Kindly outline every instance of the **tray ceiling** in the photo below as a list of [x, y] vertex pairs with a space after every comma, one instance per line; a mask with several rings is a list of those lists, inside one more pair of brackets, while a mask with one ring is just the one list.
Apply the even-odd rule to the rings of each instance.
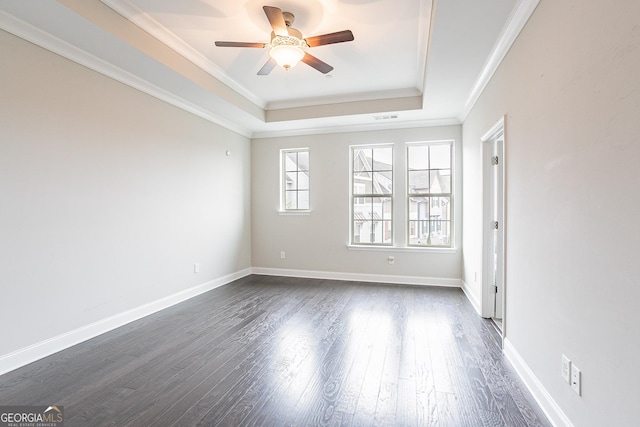
[[[41, 2], [20, 2], [0, 0], [0, 27], [121, 81], [248, 136], [262, 136], [355, 129], [460, 123], [535, 7], [537, 0], [488, 0], [483, 2], [415, 0], [284, 0], [266, 3], [256, 0], [49, 0]], [[302, 63], [287, 71], [278, 67], [265, 77], [256, 74], [269, 57], [266, 49], [215, 47], [215, 40], [268, 43], [271, 27], [261, 7], [266, 4], [295, 14], [294, 26], [306, 37], [348, 29], [354, 33], [355, 41], [310, 48], [310, 53], [333, 66], [334, 70], [325, 75]]]

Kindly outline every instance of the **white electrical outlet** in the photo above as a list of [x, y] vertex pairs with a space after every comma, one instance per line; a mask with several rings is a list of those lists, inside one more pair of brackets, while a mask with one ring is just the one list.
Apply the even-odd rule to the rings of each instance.
[[388, 263], [391, 265], [393, 265], [395, 261], [395, 260], [394, 256], [389, 256], [388, 259]]
[[571, 374], [571, 386], [576, 393], [580, 396], [581, 394], [581, 373], [580, 369], [575, 366], [576, 365], [572, 363], [570, 368]]
[[564, 355], [562, 355], [562, 369], [561, 367], [562, 378], [569, 384], [571, 384], [570, 373], [571, 365], [571, 361]]
[[281, 251], [280, 253], [280, 257], [281, 259], [285, 259], [286, 256], [285, 251]]
[[199, 273], [200, 271], [200, 267], [199, 263], [194, 263], [194, 273]]

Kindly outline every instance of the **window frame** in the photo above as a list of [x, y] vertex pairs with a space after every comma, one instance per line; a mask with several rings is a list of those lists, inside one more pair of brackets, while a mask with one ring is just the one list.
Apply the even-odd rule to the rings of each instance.
[[[310, 150], [307, 146], [300, 148], [289, 148], [280, 150], [280, 172], [279, 176], [280, 184], [280, 213], [285, 214], [303, 214], [311, 212], [311, 195]], [[296, 166], [297, 168], [296, 173], [306, 172], [306, 175], [308, 183], [307, 188], [301, 190], [299, 187], [299, 180], [296, 179], [296, 188], [293, 190], [287, 188], [287, 173], [292, 171], [287, 170], [287, 156], [292, 153], [296, 153]], [[296, 197], [296, 208], [287, 208], [287, 193], [292, 191], [295, 191], [298, 196], [300, 192], [307, 192], [308, 198], [308, 206], [304, 208], [299, 208], [299, 198], [300, 197]], [[299, 153], [307, 153], [309, 164], [306, 170], [302, 169], [299, 169], [299, 164], [298, 157]]]
[[[350, 246], [363, 247], [393, 247], [395, 243], [395, 235], [394, 231], [395, 223], [394, 215], [395, 191], [395, 156], [394, 143], [386, 143], [384, 144], [365, 144], [353, 145], [349, 147], [349, 170], [350, 178], [349, 201], [349, 216]], [[389, 174], [391, 182], [390, 193], [356, 193], [356, 186], [361, 183], [356, 183], [354, 178], [356, 174], [354, 166], [356, 150], [377, 149], [385, 148], [391, 150], [391, 158], [390, 169], [386, 170], [376, 170], [374, 164], [371, 165], [371, 179], [373, 184], [375, 172], [385, 172]], [[364, 199], [371, 199], [373, 213], [373, 203], [374, 199], [389, 199], [390, 206], [389, 211], [390, 219], [386, 220], [384, 216], [385, 209], [382, 207], [383, 213], [379, 222], [383, 224], [382, 231], [382, 242], [368, 242], [356, 241], [356, 224], [355, 211], [356, 201], [358, 201], [357, 205], [361, 206]], [[385, 244], [385, 235], [390, 234], [389, 241]], [[389, 222], [388, 228], [384, 228], [384, 223]], [[362, 227], [360, 227], [360, 237], [362, 234]], [[373, 217], [371, 222], [374, 222]]]
[[[406, 210], [405, 221], [406, 245], [408, 248], [441, 249], [454, 249], [454, 233], [455, 213], [454, 209], [455, 175], [455, 140], [438, 140], [432, 141], [406, 142], [405, 150], [405, 169], [406, 189], [404, 197], [406, 197]], [[448, 199], [448, 220], [433, 221], [430, 217], [426, 220], [428, 224], [429, 241], [431, 237], [431, 227], [432, 223], [437, 222], [441, 228], [443, 222], [448, 222], [449, 230], [449, 242], [445, 245], [442, 244], [420, 243], [421, 244], [411, 243], [411, 226], [414, 222], [416, 230], [420, 228], [420, 219], [411, 220], [411, 200], [415, 198], [425, 198], [429, 199], [429, 212], [435, 199]], [[418, 169], [427, 172], [429, 179], [429, 190], [426, 192], [411, 192], [410, 172], [412, 171], [410, 164], [410, 148], [424, 146], [429, 147], [447, 145], [449, 148], [449, 168], [431, 168], [430, 158], [427, 169]], [[449, 187], [449, 191], [445, 192], [431, 193], [431, 172], [435, 170], [448, 170], [450, 178]]]

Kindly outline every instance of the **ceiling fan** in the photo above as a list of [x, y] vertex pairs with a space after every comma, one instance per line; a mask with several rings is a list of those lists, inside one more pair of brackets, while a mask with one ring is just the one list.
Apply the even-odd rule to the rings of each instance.
[[259, 71], [257, 75], [268, 75], [278, 64], [287, 71], [301, 61], [314, 68], [324, 74], [328, 73], [333, 70], [332, 66], [309, 54], [305, 49], [329, 44], [353, 41], [354, 37], [350, 30], [346, 30], [307, 38], [303, 38], [301, 32], [291, 26], [294, 20], [294, 14], [287, 12], [282, 12], [280, 8], [269, 6], [262, 6], [272, 28], [270, 43], [231, 42], [225, 41], [216, 41], [215, 45], [219, 47], [234, 47], [265, 48], [269, 49], [270, 58]]

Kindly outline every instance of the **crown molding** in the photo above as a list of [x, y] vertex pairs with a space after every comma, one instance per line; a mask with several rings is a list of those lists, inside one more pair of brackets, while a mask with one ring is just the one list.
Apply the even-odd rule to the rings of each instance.
[[129, 1], [127, 0], [99, 0], [104, 4], [173, 50], [235, 91], [263, 109], [266, 107], [266, 102], [255, 95], [231, 78], [220, 68], [205, 56], [186, 43], [179, 37]]
[[55, 36], [17, 18], [7, 12], [0, 10], [0, 28], [16, 36], [92, 70], [177, 107], [246, 137], [251, 137], [251, 131], [232, 122], [224, 119], [213, 113], [148, 81], [109, 63]]
[[535, 10], [540, 0], [520, 0], [514, 9], [510, 18], [506, 26], [494, 47], [475, 83], [465, 103], [464, 108], [460, 117], [460, 121], [464, 122], [482, 93], [502, 62], [507, 53]]
[[420, 110], [422, 103], [422, 96], [410, 96], [412, 97], [394, 98], [383, 98], [366, 101], [354, 101], [330, 104], [308, 106], [304, 107], [282, 109], [266, 110], [266, 123], [297, 121], [298, 120], [327, 118], [345, 116], [353, 116], [367, 114], [378, 114], [401, 111], [415, 111]]
[[[0, 27], [8, 32], [115, 80], [248, 138], [265, 138], [317, 134], [324, 134], [419, 127], [458, 125], [465, 120], [519, 34], [538, 5], [539, 0], [519, 0], [513, 10], [509, 20], [477, 79], [462, 111], [454, 117], [433, 120], [433, 119], [400, 120], [372, 122], [368, 116], [363, 119], [362, 112], [352, 111], [354, 122], [350, 124], [344, 122], [320, 123], [313, 118], [306, 120], [282, 122], [280, 129], [268, 130], [273, 127], [267, 123], [252, 129], [235, 120], [227, 119], [205, 107], [156, 85], [134, 74], [108, 62], [16, 17], [5, 11], [0, 11]], [[164, 30], [164, 36], [160, 37], [156, 31], [160, 31], [161, 25], [142, 12], [140, 20], [148, 19], [143, 25], [127, 17], [136, 10], [117, 10], [128, 6], [136, 8], [127, 0], [100, 0], [103, 4], [150, 34], [171, 49], [183, 55], [187, 60], [227, 85], [229, 79], [222, 73], [214, 75], [212, 70], [216, 67], [207, 59], [184, 54], [185, 49], [194, 50], [185, 46], [183, 41], [170, 32]], [[430, 0], [422, 0], [431, 4], [430, 8], [425, 7], [421, 12], [433, 14], [435, 7]], [[276, 116], [284, 112], [277, 109], [267, 108], [266, 113]], [[254, 95], [244, 93], [244, 88], [241, 95], [248, 99], [256, 99]], [[397, 106], [389, 106], [391, 110], [404, 109]], [[240, 95], [240, 89], [234, 86], [233, 90]], [[209, 65], [200, 62], [205, 60]]]
[[451, 126], [460, 125], [461, 123], [455, 116], [454, 118], [413, 120], [379, 123], [367, 123], [338, 126], [325, 126], [307, 127], [295, 129], [253, 132], [252, 139], [288, 137], [327, 134], [345, 133], [388, 130], [416, 128], [424, 127]]
[[405, 88], [400, 89], [381, 91], [373, 91], [312, 98], [306, 98], [283, 101], [272, 102], [267, 104], [266, 111], [276, 111], [289, 109], [308, 108], [321, 107], [329, 105], [338, 104], [360, 102], [370, 102], [383, 101], [392, 99], [416, 97], [423, 96], [418, 88]]
[[419, 50], [417, 58], [418, 62], [418, 70], [419, 81], [416, 83], [418, 88], [423, 97], [423, 109], [427, 98], [423, 95], [427, 84], [429, 57], [431, 52], [431, 45], [433, 33], [436, 6], [437, 0], [432, 0], [427, 3], [421, 3], [420, 18], [420, 31]]

